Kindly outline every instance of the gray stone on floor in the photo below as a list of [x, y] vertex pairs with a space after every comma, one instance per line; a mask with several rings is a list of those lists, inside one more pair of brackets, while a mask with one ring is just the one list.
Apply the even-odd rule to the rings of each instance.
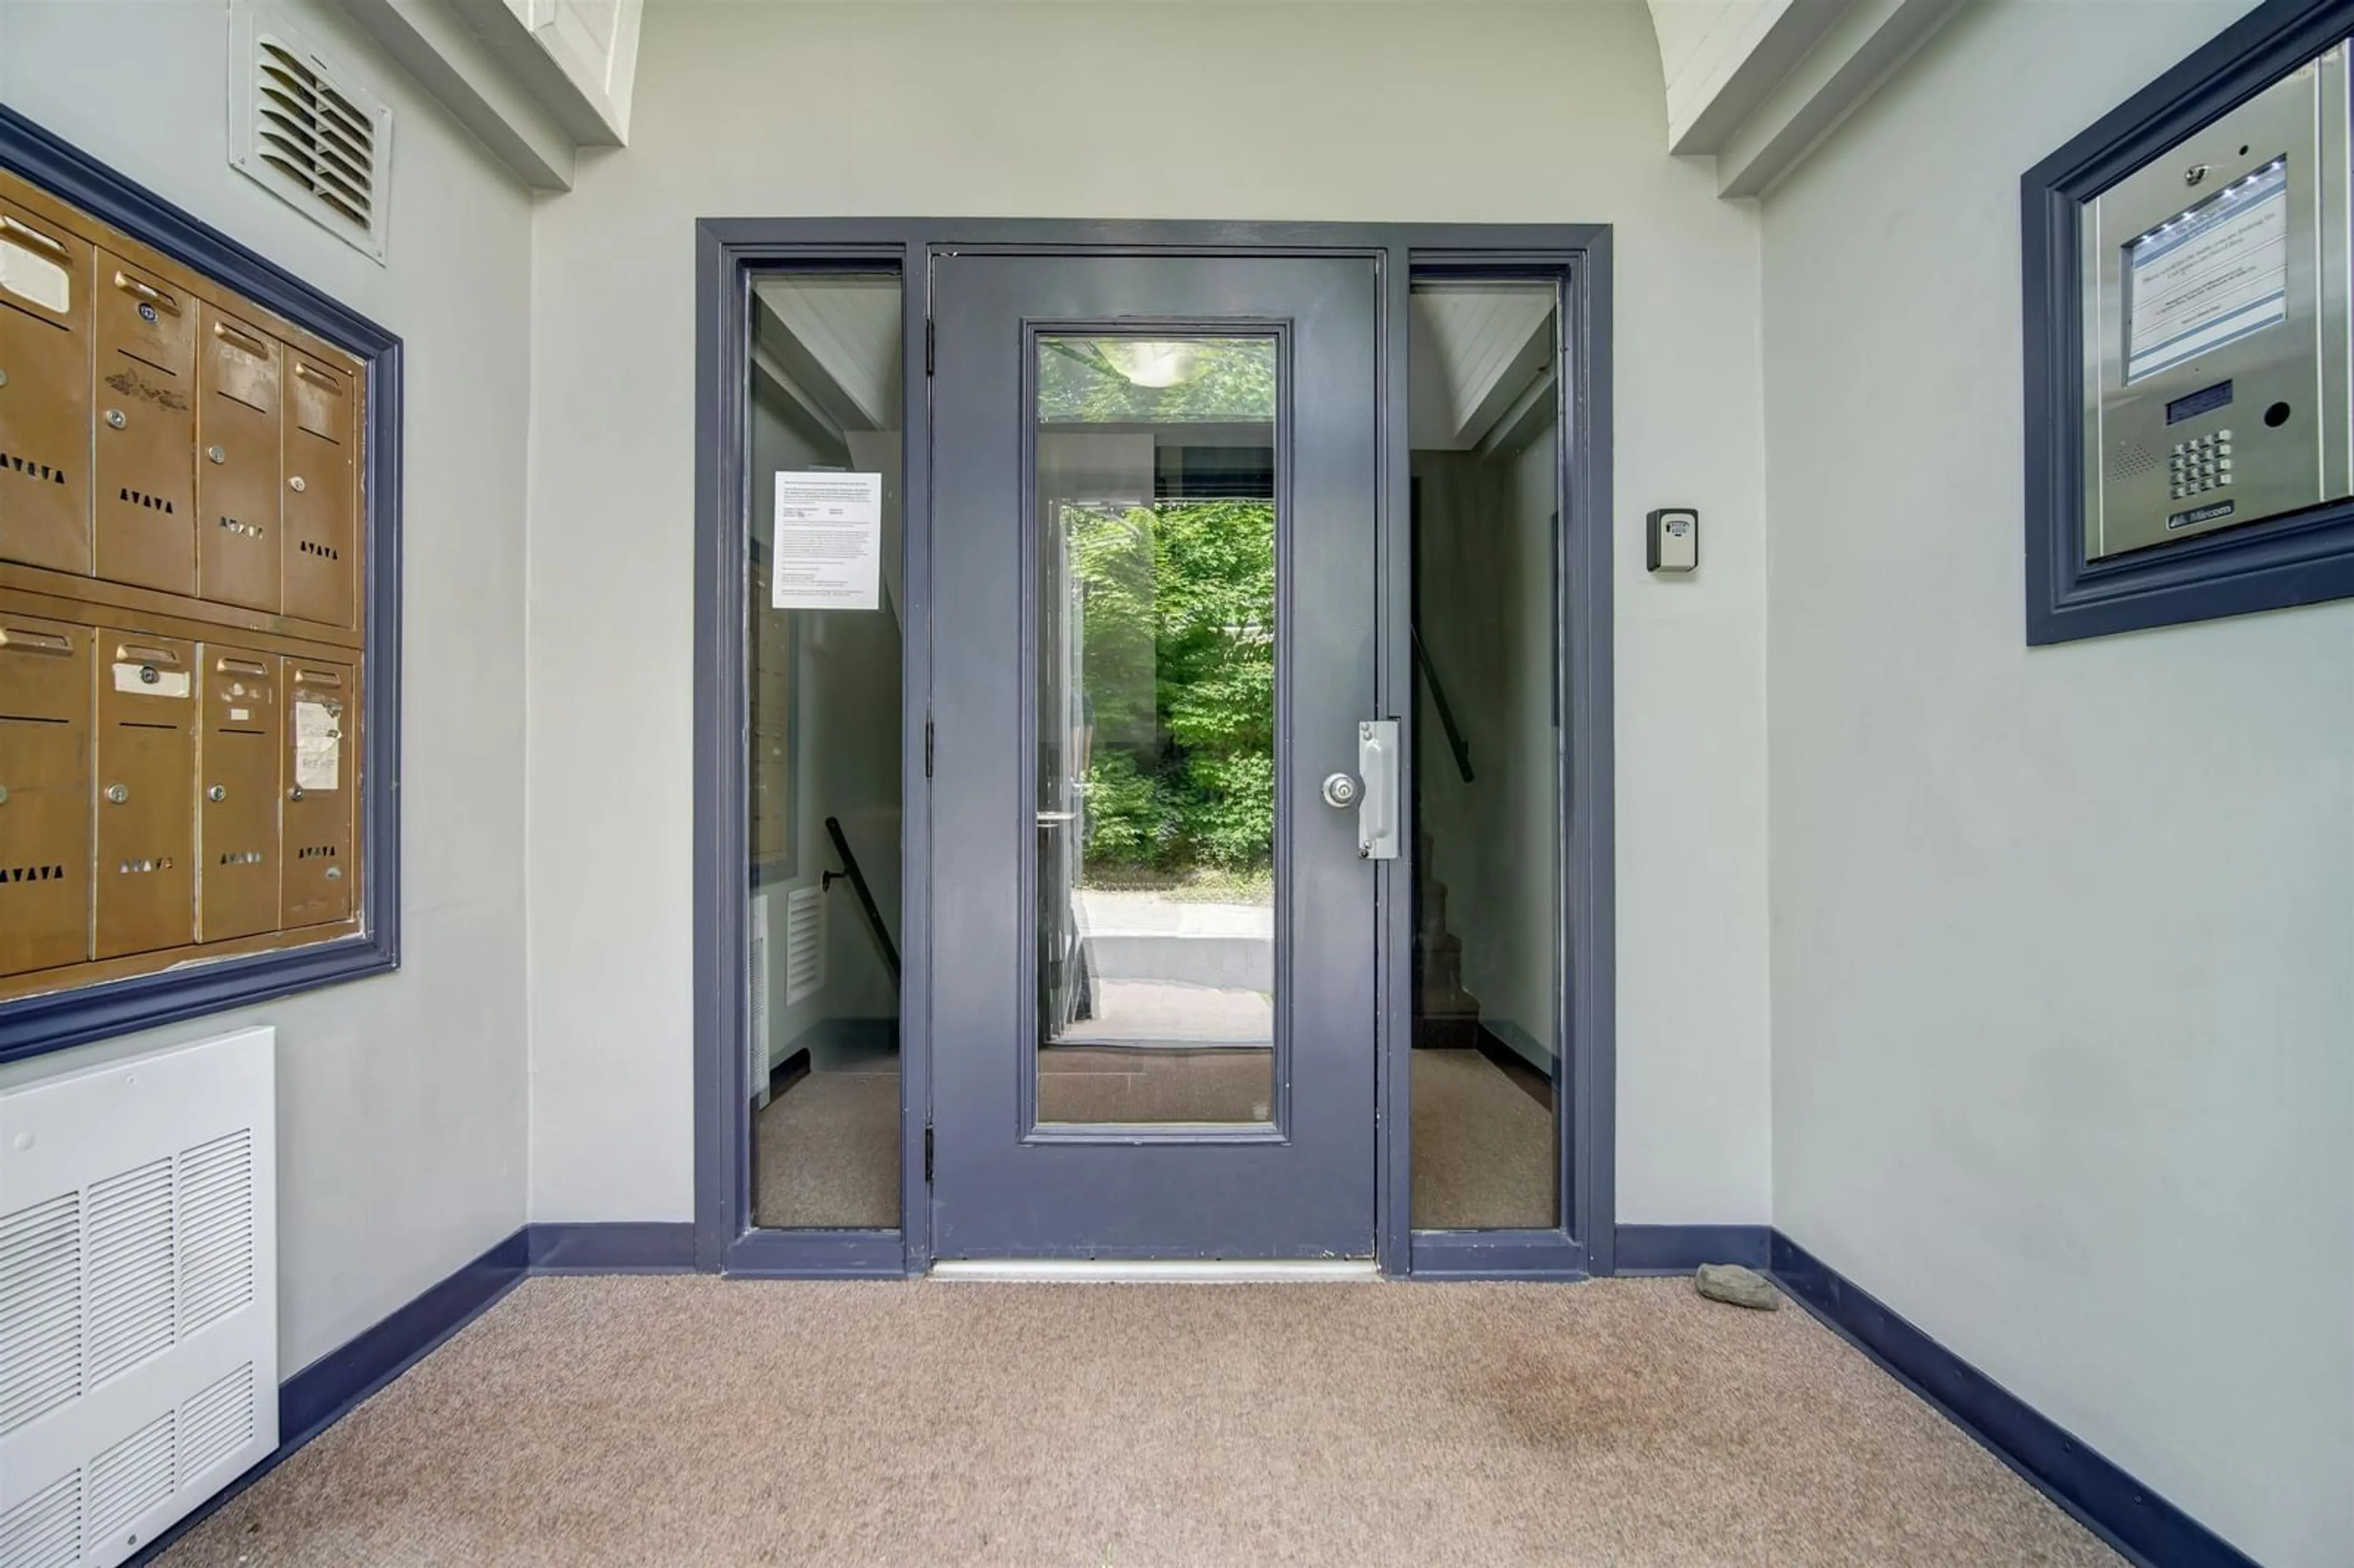
[[1694, 1277], [1695, 1289], [1703, 1297], [1739, 1307], [1761, 1310], [1777, 1310], [1781, 1300], [1774, 1285], [1763, 1276], [1743, 1266], [1728, 1264], [1705, 1264], [1699, 1266]]

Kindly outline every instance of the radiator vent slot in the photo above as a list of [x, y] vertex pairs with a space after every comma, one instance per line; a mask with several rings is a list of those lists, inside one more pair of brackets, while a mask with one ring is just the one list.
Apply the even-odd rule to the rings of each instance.
[[129, 1437], [94, 1458], [87, 1468], [89, 1530], [94, 1541], [107, 1541], [170, 1497], [175, 1486], [175, 1414], [168, 1411]]
[[89, 1381], [92, 1387], [171, 1346], [174, 1339], [174, 1293], [172, 1160], [167, 1157], [99, 1183], [90, 1188], [89, 1230]]
[[44, 1487], [0, 1516], [0, 1568], [72, 1568], [82, 1557], [81, 1473], [78, 1468]]
[[123, 1561], [278, 1446], [274, 1035], [265, 1027], [27, 1082], [0, 1093], [0, 1191], [19, 1205], [0, 1215], [0, 1568], [90, 1568]]
[[78, 1397], [81, 1390], [82, 1350], [81, 1295], [82, 1291], [80, 1193], [69, 1192], [0, 1219], [0, 1437]]
[[179, 1160], [180, 1234], [178, 1250], [180, 1334], [183, 1339], [252, 1300], [253, 1288], [252, 1139], [249, 1131], [241, 1130], [182, 1154]]
[[824, 903], [821, 889], [816, 885], [790, 889], [786, 900], [785, 971], [785, 1002], [790, 1007], [822, 987], [825, 982]]
[[205, 1478], [206, 1471], [246, 1446], [254, 1436], [254, 1388], [252, 1365], [248, 1363], [194, 1395], [180, 1412], [178, 1484], [184, 1488]]

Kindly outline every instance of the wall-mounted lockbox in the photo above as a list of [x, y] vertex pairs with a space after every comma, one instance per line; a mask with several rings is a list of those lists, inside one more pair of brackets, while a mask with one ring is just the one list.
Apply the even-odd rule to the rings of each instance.
[[[296, 316], [356, 321], [267, 264], [168, 211], [151, 227], [127, 218], [154, 210], [132, 188], [14, 120], [0, 123], [0, 1059], [390, 966], [398, 953], [368, 894], [372, 879], [369, 789], [376, 781], [366, 722], [372, 652], [389, 598], [371, 598], [371, 548], [384, 537], [371, 458], [385, 429], [370, 401], [384, 360], [328, 338]], [[55, 185], [23, 172], [17, 155], [64, 175]], [[222, 276], [189, 259], [217, 256]]]
[[2021, 183], [2028, 641], [2040, 644], [2354, 595], [2354, 156], [2349, 156], [2349, 37], [2354, 35], [2354, 0], [2266, 0], [2027, 173]]

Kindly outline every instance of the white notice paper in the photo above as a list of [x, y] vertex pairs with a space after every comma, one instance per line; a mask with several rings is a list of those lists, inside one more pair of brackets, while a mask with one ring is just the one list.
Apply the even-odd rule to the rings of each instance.
[[783, 472], [776, 473], [775, 529], [770, 567], [774, 609], [878, 609], [883, 488], [880, 473]]
[[2126, 380], [2127, 385], [2287, 319], [2286, 269], [2289, 207], [2285, 158], [2272, 163], [2132, 242], [2127, 248], [2129, 299]]
[[340, 736], [340, 705], [323, 699], [298, 696], [295, 705], [295, 782], [302, 789], [330, 791], [339, 789]]

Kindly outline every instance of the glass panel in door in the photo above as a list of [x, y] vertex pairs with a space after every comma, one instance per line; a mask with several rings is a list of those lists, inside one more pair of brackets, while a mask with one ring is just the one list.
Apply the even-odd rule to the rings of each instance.
[[1036, 340], [1034, 433], [1039, 580], [1035, 586], [1038, 1054], [1035, 1101], [1039, 1123], [1267, 1123], [1272, 1118], [1275, 1051], [1275, 758], [1278, 340], [1272, 336], [1157, 338], [1044, 334]]

